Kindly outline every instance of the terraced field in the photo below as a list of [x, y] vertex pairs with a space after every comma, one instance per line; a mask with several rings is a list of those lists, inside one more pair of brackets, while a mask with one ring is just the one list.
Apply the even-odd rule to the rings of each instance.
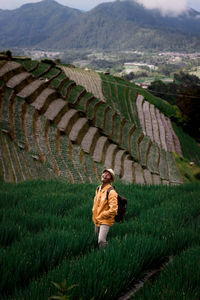
[[0, 176], [6, 181], [17, 182], [33, 178], [49, 179], [54, 178], [60, 178], [71, 183], [80, 182], [99, 182], [103, 167], [113, 168], [119, 180], [129, 183], [154, 184], [181, 184], [183, 181], [173, 156], [173, 151], [182, 156], [182, 149], [178, 138], [173, 129], [170, 118], [162, 113], [131, 85], [123, 80], [110, 76], [99, 75], [95, 72], [40, 62], [28, 60], [10, 60], [5, 59], [0, 62], [0, 126], [1, 130], [0, 165]]

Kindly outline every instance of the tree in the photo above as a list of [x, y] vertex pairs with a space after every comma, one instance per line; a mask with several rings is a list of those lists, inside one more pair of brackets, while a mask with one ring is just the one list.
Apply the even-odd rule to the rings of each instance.
[[200, 142], [200, 122], [199, 124], [200, 116], [200, 86], [196, 86], [196, 88], [188, 88], [183, 91], [182, 90], [182, 95], [177, 98], [177, 105], [180, 109], [184, 120], [183, 126], [184, 130], [194, 137]]
[[183, 126], [183, 129], [200, 142], [200, 127], [199, 123], [200, 117], [200, 80], [197, 76], [188, 74], [183, 72], [179, 72], [181, 73], [174, 74], [174, 78], [173, 83], [163, 83], [161, 80], [152, 82], [148, 89], [153, 94], [167, 100], [170, 104], [178, 106], [181, 112], [181, 115], [176, 121]]
[[133, 80], [135, 77], [135, 76], [134, 72], [130, 72], [129, 74], [124, 75], [124, 78], [129, 81]]

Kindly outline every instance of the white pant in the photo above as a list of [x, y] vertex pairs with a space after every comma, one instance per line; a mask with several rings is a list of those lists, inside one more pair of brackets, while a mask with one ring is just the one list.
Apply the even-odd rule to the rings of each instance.
[[99, 247], [103, 247], [102, 248], [106, 246], [107, 242], [106, 240], [108, 232], [109, 232], [110, 226], [106, 225], [100, 225], [100, 227], [97, 227], [95, 224], [95, 233], [97, 234], [98, 238], [98, 243]]

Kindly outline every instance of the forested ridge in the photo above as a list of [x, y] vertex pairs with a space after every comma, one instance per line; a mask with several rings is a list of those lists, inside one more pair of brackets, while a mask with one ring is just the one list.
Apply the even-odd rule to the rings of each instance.
[[177, 17], [164, 17], [158, 10], [148, 10], [134, 1], [118, 1], [100, 4], [89, 12], [84, 12], [61, 5], [52, 0], [45, 0], [37, 3], [24, 5], [20, 8], [15, 10], [0, 10], [0, 33], [1, 47], [39, 47], [45, 49], [82, 49], [86, 48], [93, 49], [113, 49], [117, 50], [128, 49], [148, 49], [172, 51], [172, 50], [181, 51], [196, 51], [200, 49], [200, 32], [199, 34], [200, 22], [199, 13], [193, 10], [191, 10]]

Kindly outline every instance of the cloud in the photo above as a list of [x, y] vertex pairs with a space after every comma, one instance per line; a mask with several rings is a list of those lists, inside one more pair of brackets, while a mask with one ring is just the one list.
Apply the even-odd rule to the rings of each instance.
[[169, 15], [176, 16], [182, 13], [187, 11], [187, 0], [177, 0], [179, 1], [173, 0], [135, 0], [140, 4], [142, 4], [145, 8], [150, 9], [159, 9], [163, 15]]

